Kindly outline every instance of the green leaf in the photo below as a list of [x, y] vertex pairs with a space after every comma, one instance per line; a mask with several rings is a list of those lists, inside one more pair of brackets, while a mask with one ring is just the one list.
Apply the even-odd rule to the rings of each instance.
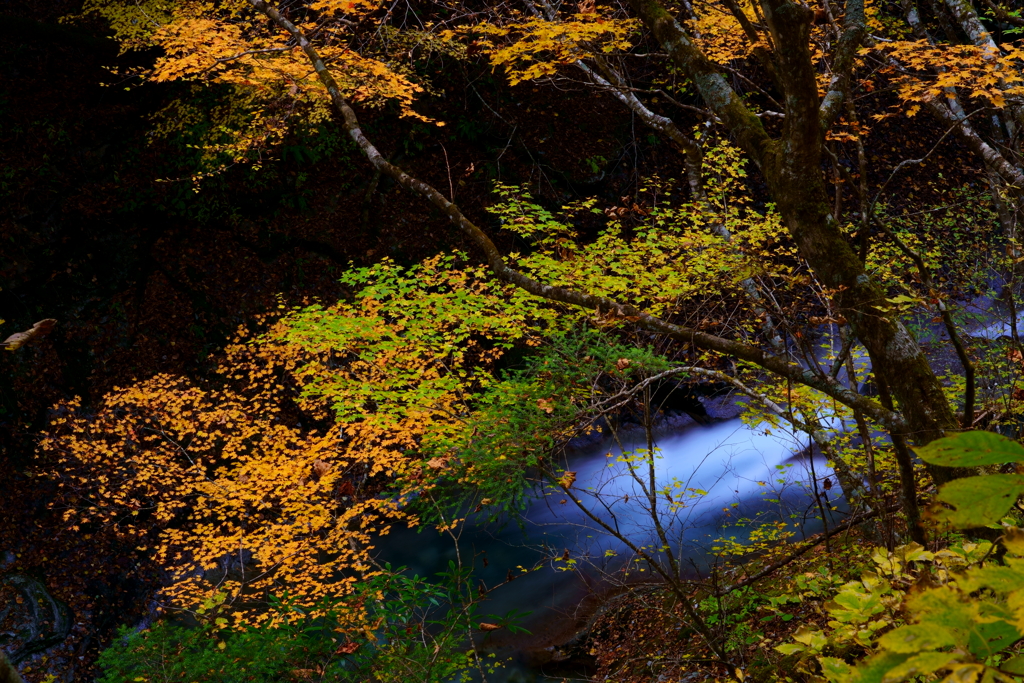
[[803, 643], [807, 648], [816, 652], [820, 652], [827, 644], [827, 637], [819, 630], [810, 628], [805, 625], [801, 625], [792, 637], [799, 643]]
[[880, 581], [873, 574], [867, 573], [862, 578], [862, 582], [850, 582], [845, 585], [826, 606], [831, 616], [839, 621], [849, 623], [864, 623], [872, 617], [885, 609], [882, 600], [882, 596], [889, 592], [888, 584]]
[[961, 591], [970, 593], [983, 588], [988, 588], [1001, 593], [1008, 593], [1024, 588], [1024, 572], [1019, 564], [1021, 560], [1016, 560], [1018, 566], [1008, 565], [988, 565], [970, 570], [957, 582]]
[[[979, 660], [983, 660], [1007, 648], [1020, 638], [1020, 634], [1015, 625], [1010, 623], [1008, 619], [994, 618], [989, 614], [981, 615], [979, 622], [971, 633], [968, 648]], [[1007, 613], [1006, 618], [1011, 617]]]
[[945, 680], [958, 683], [994, 683], [991, 669], [987, 670], [985, 666], [981, 664], [971, 663], [966, 663], [953, 668]]
[[915, 624], [901, 627], [883, 635], [879, 640], [879, 644], [886, 649], [899, 653], [916, 653], [925, 650], [933, 650], [954, 645], [956, 640], [949, 631], [934, 624]]
[[934, 559], [934, 553], [926, 550], [919, 544], [914, 542], [896, 549], [893, 553], [899, 556], [905, 562], [911, 562], [930, 561]]
[[997, 523], [1002, 519], [1017, 500], [1024, 492], [1024, 475], [983, 475], [954, 480], [941, 487], [936, 500], [952, 505], [953, 509], [936, 509], [931, 513], [936, 520], [950, 524], [956, 528], [967, 528], [984, 526]]
[[882, 683], [887, 680], [886, 675], [892, 670], [900, 665], [909, 658], [906, 654], [887, 652], [882, 652], [858, 663], [851, 675], [845, 678], [838, 679], [836, 683]]
[[1011, 554], [1019, 556], [1024, 556], [1024, 530], [1017, 527], [1010, 527], [1005, 530], [1002, 539], [1003, 544]]
[[1024, 655], [1019, 655], [1012, 658], [998, 667], [1001, 671], [1012, 674], [1024, 675]]
[[938, 624], [957, 639], [956, 645], [962, 648], [966, 646], [970, 633], [978, 622], [978, 606], [974, 603], [961, 600], [961, 595], [947, 585], [925, 590], [910, 596], [904, 604], [911, 614], [915, 615], [930, 624]]
[[818, 660], [826, 679], [832, 683], [846, 683], [850, 678], [853, 672], [853, 668], [842, 659], [831, 657], [819, 657]]
[[886, 683], [901, 681], [914, 676], [928, 674], [938, 670], [957, 660], [960, 655], [952, 652], [924, 652], [911, 658], [890, 670], [882, 680]]
[[925, 446], [915, 449], [916, 453], [925, 461], [931, 464], [949, 467], [975, 467], [1012, 462], [1024, 462], [1024, 447], [1015, 441], [997, 434], [985, 431], [971, 431], [957, 434], [934, 441]]

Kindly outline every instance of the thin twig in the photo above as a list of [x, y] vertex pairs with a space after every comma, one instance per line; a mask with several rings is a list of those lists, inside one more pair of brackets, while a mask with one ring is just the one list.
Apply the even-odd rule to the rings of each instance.
[[758, 572], [716, 592], [714, 597], [720, 597], [752, 584], [794, 561], [818, 545], [839, 533], [855, 526], [884, 512], [892, 512], [898, 509], [898, 506], [890, 506], [883, 509], [875, 509], [849, 518], [833, 528], [817, 534], [806, 541], [795, 551], [783, 558], [768, 565]]

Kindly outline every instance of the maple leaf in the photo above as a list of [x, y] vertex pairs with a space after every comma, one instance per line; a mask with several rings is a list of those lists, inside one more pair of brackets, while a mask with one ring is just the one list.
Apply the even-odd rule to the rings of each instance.
[[[475, 35], [493, 37], [486, 40], [478, 39], [474, 42], [480, 50], [490, 58], [491, 65], [505, 68], [511, 85], [552, 75], [561, 64], [569, 64], [596, 54], [627, 50], [631, 44], [629, 37], [638, 27], [636, 20], [606, 18], [591, 9], [593, 0], [585, 0], [580, 12], [569, 19], [554, 21], [537, 18], [524, 21], [512, 21], [500, 26], [487, 23], [478, 24], [465, 31]], [[496, 41], [505, 41], [501, 46], [495, 45]]]

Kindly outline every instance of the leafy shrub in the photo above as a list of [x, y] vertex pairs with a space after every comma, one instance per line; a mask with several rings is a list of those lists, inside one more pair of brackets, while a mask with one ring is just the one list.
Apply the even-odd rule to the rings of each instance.
[[[994, 682], [1019, 680], [1024, 673], [1024, 655], [1017, 654], [1015, 646], [1024, 636], [1024, 530], [1008, 523], [998, 527], [1004, 530], [1000, 542], [961, 543], [933, 552], [913, 543], [889, 553], [880, 549], [873, 554], [876, 570], [842, 586], [826, 606], [829, 618], [827, 631], [803, 625], [794, 635], [795, 642], [778, 646], [780, 652], [798, 657], [798, 669], [814, 674], [815, 662], [826, 679], [838, 683], [894, 683], [945, 673], [944, 681]], [[1000, 524], [1024, 490], [1024, 477], [1017, 474], [985, 474], [951, 481], [939, 490], [930, 515], [936, 520], [960, 529]], [[917, 451], [929, 463], [951, 467], [977, 467], [1024, 462], [1024, 446], [989, 432], [968, 432], [939, 440]], [[851, 664], [843, 657], [865, 649], [868, 654]]]
[[[479, 661], [466, 636], [478, 625], [477, 594], [468, 586], [469, 572], [452, 563], [436, 584], [390, 570], [362, 582], [358, 592], [332, 604], [318, 607], [316, 617], [286, 601], [276, 601], [274, 608], [288, 618], [262, 620], [259, 625], [232, 632], [219, 614], [224, 600], [209, 600], [195, 613], [200, 623], [192, 628], [162, 620], [146, 631], [123, 627], [111, 647], [102, 653], [97, 663], [104, 670], [99, 683], [155, 683], [166, 681], [197, 683], [265, 683], [299, 680], [344, 683], [415, 681], [425, 683], [450, 681], [475, 668], [496, 669], [497, 661]], [[523, 631], [512, 621], [520, 615], [514, 613], [504, 618], [489, 616], [481, 627]], [[354, 628], [346, 615], [363, 608], [367, 618]]]
[[128, 627], [122, 627], [113, 646], [101, 654], [99, 662], [105, 673], [99, 680], [103, 683], [128, 683], [134, 681], [179, 681], [233, 683], [287, 680], [305, 669], [316, 670], [331, 662], [334, 649], [331, 639], [316, 638], [302, 626], [290, 625], [273, 628], [254, 628], [228, 635], [209, 622], [196, 629], [162, 622], [147, 630], [136, 632]]

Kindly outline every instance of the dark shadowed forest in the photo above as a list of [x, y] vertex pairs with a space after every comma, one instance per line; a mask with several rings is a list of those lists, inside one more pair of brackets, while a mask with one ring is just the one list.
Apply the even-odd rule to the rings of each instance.
[[1024, 347], [1021, 343], [1024, 191], [1024, 16], [1017, 0], [564, 0], [280, 0], [6, 0], [0, 7], [0, 635], [0, 682], [370, 681], [387, 682], [695, 681], [1024, 682]]

